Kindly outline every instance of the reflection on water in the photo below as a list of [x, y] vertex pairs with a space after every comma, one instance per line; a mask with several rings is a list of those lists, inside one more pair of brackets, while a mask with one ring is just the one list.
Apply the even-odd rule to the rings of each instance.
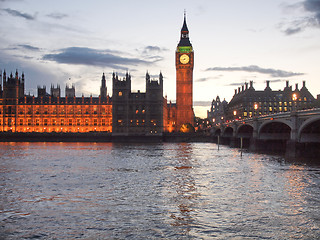
[[153, 144], [71, 143], [0, 143], [0, 239], [150, 239], [184, 239], [188, 238], [207, 239], [317, 239], [320, 235], [319, 203], [320, 193], [320, 172], [319, 163], [311, 165], [305, 164], [287, 163], [282, 158], [245, 152], [241, 158], [238, 150], [220, 146], [219, 152], [216, 145], [209, 143]]

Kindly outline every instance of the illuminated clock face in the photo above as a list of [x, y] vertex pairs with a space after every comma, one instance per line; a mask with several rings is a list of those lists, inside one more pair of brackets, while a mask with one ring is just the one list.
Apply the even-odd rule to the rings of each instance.
[[184, 54], [180, 56], [180, 62], [183, 64], [187, 64], [189, 61], [189, 56], [185, 54]]

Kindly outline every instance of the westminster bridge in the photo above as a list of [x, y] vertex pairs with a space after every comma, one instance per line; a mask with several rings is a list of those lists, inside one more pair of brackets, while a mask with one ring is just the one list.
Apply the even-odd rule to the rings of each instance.
[[253, 116], [255, 117], [239, 120], [235, 120], [214, 125], [211, 130], [211, 134], [215, 140], [223, 144], [230, 144], [231, 147], [246, 147], [253, 151], [278, 151], [285, 152], [286, 156], [291, 157], [298, 157], [302, 156], [311, 157], [316, 157], [320, 156], [320, 108], [296, 111], [262, 116]]

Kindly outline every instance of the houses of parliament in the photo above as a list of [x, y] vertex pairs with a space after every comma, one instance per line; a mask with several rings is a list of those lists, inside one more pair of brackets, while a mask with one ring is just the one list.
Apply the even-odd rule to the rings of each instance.
[[146, 92], [131, 92], [131, 77], [128, 72], [122, 80], [117, 74], [112, 73], [112, 98], [107, 94], [106, 79], [105, 73], [102, 77], [99, 97], [76, 97], [74, 85], [65, 87], [65, 96], [61, 97], [61, 87], [52, 85], [48, 94], [46, 86], [38, 87], [37, 97], [25, 94], [25, 77], [23, 73], [19, 76], [18, 71], [8, 76], [5, 70], [2, 74], [0, 85], [0, 132], [110, 132], [114, 135], [149, 135], [160, 135], [164, 132], [171, 132], [184, 131], [186, 125], [194, 125], [193, 98], [193, 73], [194, 55], [192, 46], [189, 39], [189, 33], [186, 22], [185, 15], [181, 31], [180, 40], [176, 50], [176, 104], [169, 102], [163, 96], [163, 77], [161, 72], [158, 79], [151, 79], [149, 73], [146, 74]]

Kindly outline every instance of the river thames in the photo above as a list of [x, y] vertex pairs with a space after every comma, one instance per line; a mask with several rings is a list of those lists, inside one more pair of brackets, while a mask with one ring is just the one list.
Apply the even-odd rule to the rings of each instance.
[[93, 143], [0, 143], [0, 239], [320, 239], [320, 161], [313, 163], [286, 162], [282, 157], [244, 152], [241, 157], [238, 149], [221, 146], [219, 150], [215, 143], [180, 143], [135, 144]]

